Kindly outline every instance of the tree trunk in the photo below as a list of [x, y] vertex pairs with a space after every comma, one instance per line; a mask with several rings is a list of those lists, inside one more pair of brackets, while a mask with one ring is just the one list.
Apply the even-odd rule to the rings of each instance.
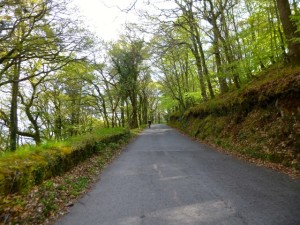
[[219, 85], [220, 85], [221, 94], [227, 93], [229, 89], [227, 84], [226, 82], [226, 78], [224, 77], [223, 76], [224, 73], [223, 72], [221, 60], [220, 52], [219, 48], [218, 37], [216, 33], [214, 31], [214, 51], [216, 64], [218, 76]]
[[105, 124], [105, 125], [108, 129], [110, 127], [108, 115], [106, 107], [105, 99], [101, 96], [102, 106], [102, 113], [104, 118]]
[[193, 16], [189, 24], [191, 31], [191, 39], [193, 47], [192, 48], [192, 52], [195, 58], [196, 62], [197, 70], [199, 78], [200, 83], [201, 95], [204, 101], [207, 101], [207, 97], [206, 88], [204, 80], [203, 70], [202, 66], [201, 59], [198, 46], [197, 40], [195, 34], [195, 28], [196, 30], [194, 23], [196, 21], [192, 20], [194, 19]]
[[[229, 42], [230, 38], [229, 31], [229, 29], [226, 22], [224, 12], [222, 12], [221, 15], [221, 19], [224, 27], [223, 31], [225, 35], [225, 40], [223, 37], [219, 29], [218, 30], [219, 37], [222, 43], [223, 43], [224, 51], [226, 58], [231, 69], [233, 80], [234, 83], [237, 89], [241, 88], [240, 87], [239, 76], [237, 72], [237, 68], [235, 64], [235, 60], [231, 45]], [[216, 22], [215, 25], [217, 26]]]
[[296, 38], [300, 38], [300, 36], [299, 31], [297, 34], [297, 29], [296, 25], [291, 19], [291, 12], [290, 5], [288, 0], [277, 0], [277, 5], [282, 25], [283, 29], [287, 42], [289, 52], [288, 53], [288, 57], [291, 64], [295, 65], [299, 65], [300, 63], [300, 43], [295, 40]]
[[141, 92], [143, 93], [142, 104], [142, 124], [147, 124], [148, 118], [148, 99], [146, 95], [145, 91]]
[[132, 115], [130, 121], [130, 128], [137, 128], [138, 126], [138, 114], [137, 109], [138, 111], [137, 104], [137, 96], [134, 90], [133, 93], [130, 94], [130, 99], [132, 107]]
[[210, 94], [211, 99], [213, 99], [215, 97], [214, 93], [210, 79], [208, 70], [204, 53], [201, 40], [200, 39], [200, 35], [197, 27], [196, 29], [196, 33], [198, 45], [200, 54], [203, 67], [203, 72], [206, 79], [208, 85], [208, 89]]
[[281, 26], [280, 25], [280, 18], [279, 13], [277, 9], [278, 7], [277, 0], [273, 0], [274, 2], [275, 12], [276, 18], [278, 22], [275, 24], [277, 24], [277, 28], [280, 40], [280, 47], [282, 51], [282, 56], [285, 62], [286, 60], [287, 62], [287, 55], [285, 47], [284, 39], [284, 35], [283, 35]]
[[142, 109], [143, 99], [141, 95], [139, 95], [138, 108], [138, 124], [142, 124]]
[[58, 116], [57, 114], [56, 117], [54, 121], [54, 131], [55, 139], [58, 141], [62, 140], [62, 128], [63, 128], [61, 115], [59, 114], [61, 113], [56, 111], [56, 115], [58, 112]]
[[31, 108], [32, 107], [34, 103], [34, 99], [36, 98], [36, 88], [39, 83], [39, 82], [35, 84], [33, 83], [31, 83], [33, 89], [32, 92], [31, 97], [29, 100], [25, 101], [24, 98], [20, 92], [18, 93], [22, 104], [25, 106], [25, 112], [29, 120], [33, 127], [34, 131], [33, 133], [30, 133], [30, 131], [26, 132], [22, 132], [18, 131], [18, 133], [19, 135], [33, 138], [37, 146], [41, 144], [41, 137], [40, 128], [38, 123], [39, 113], [36, 115], [33, 114]]
[[122, 98], [121, 103], [121, 121], [122, 127], [125, 127], [125, 102]]
[[33, 125], [34, 131], [35, 132], [32, 136], [36, 144], [36, 145], [40, 145], [41, 144], [41, 140], [40, 129], [36, 119], [35, 119], [31, 113], [30, 108], [32, 106], [26, 105], [25, 111], [28, 118], [32, 125]]
[[129, 125], [130, 119], [130, 112], [129, 103], [127, 99], [126, 100], [126, 111], [127, 125]]
[[194, 47], [193, 51], [192, 51], [196, 61], [196, 65], [199, 79], [200, 83], [201, 95], [204, 101], [207, 101], [207, 97], [205, 84], [204, 79], [202, 68], [201, 59], [197, 47], [196, 43], [194, 43], [195, 40], [193, 40], [193, 42]]
[[17, 99], [18, 97], [19, 85], [20, 67], [20, 62], [18, 59], [14, 67], [13, 82], [12, 81], [11, 98], [10, 117], [10, 149], [11, 151], [15, 151], [17, 147], [17, 141], [18, 123], [18, 117], [17, 113], [18, 105]]

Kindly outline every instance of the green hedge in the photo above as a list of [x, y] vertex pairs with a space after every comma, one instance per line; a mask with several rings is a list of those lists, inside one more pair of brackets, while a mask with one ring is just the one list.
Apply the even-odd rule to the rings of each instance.
[[130, 138], [130, 131], [123, 129], [101, 129], [89, 134], [72, 138], [64, 142], [54, 142], [35, 147], [24, 148], [12, 153], [8, 153], [0, 157], [0, 193], [4, 195], [28, 190], [31, 187], [38, 184], [51, 177], [59, 175], [69, 170], [74, 166], [96, 153], [100, 154], [105, 151], [106, 147], [112, 144], [118, 144]]

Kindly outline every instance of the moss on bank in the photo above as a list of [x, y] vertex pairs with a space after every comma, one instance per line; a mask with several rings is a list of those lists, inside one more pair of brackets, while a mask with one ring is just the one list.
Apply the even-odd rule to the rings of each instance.
[[96, 153], [101, 153], [105, 152], [106, 147], [113, 144], [118, 145], [119, 142], [130, 138], [130, 131], [119, 128], [117, 129], [100, 129], [80, 137], [75, 137], [63, 142], [49, 142], [42, 145], [34, 147], [32, 146], [24, 147], [16, 152], [8, 153], [4, 155], [0, 156], [0, 191], [1, 195], [5, 195], [18, 192], [25, 192], [33, 186], [41, 183], [48, 178], [60, 175], [69, 170], [82, 161]]
[[[141, 132], [144, 128], [140, 128], [128, 131], [120, 129], [102, 129], [87, 135], [89, 137], [78, 137], [65, 143], [48, 143], [43, 145], [49, 147], [54, 145], [62, 147], [71, 145], [82, 146], [81, 142], [87, 142], [87, 139], [91, 140], [93, 136], [99, 141], [107, 138], [103, 137], [121, 133], [125, 135], [113, 142], [102, 143], [100, 148], [91, 156], [75, 165], [67, 172], [65, 172], [61, 175], [53, 177], [42, 182], [41, 184], [28, 188], [28, 191], [5, 195], [0, 197], [0, 224], [29, 224], [42, 225], [53, 224], [58, 217], [68, 212], [69, 209], [77, 200], [81, 196], [90, 189], [94, 182], [98, 181], [103, 170], [116, 157], [122, 152], [123, 148], [130, 140]], [[17, 154], [24, 154], [24, 151], [21, 151]], [[66, 147], [63, 151], [68, 151]]]
[[287, 68], [279, 70], [271, 69], [263, 75], [261, 79], [257, 80], [237, 91], [232, 92], [202, 104], [193, 107], [187, 110], [183, 115], [177, 114], [172, 115], [169, 124], [177, 128], [202, 141], [208, 142], [231, 151], [251, 157], [280, 164], [300, 170], [300, 68]]

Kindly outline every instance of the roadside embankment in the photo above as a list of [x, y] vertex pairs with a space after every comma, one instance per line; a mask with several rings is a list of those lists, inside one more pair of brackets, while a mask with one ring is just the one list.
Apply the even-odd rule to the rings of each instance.
[[[77, 199], [89, 190], [93, 184], [100, 179], [101, 172], [108, 165], [122, 152], [124, 146], [134, 137], [138, 135], [143, 128], [128, 130], [120, 128], [99, 129], [85, 135], [72, 138], [63, 142], [49, 142], [37, 147], [33, 146], [5, 155], [0, 158], [1, 179], [1, 188], [9, 193], [0, 192], [0, 224], [52, 224], [55, 219], [61, 215], [67, 213], [68, 209], [73, 206]], [[13, 183], [8, 182], [14, 177]], [[19, 176], [15, 176], [16, 172]]]
[[286, 68], [282, 70], [270, 70], [251, 83], [240, 90], [231, 92], [217, 98], [190, 108], [182, 114], [178, 113], [172, 115], [170, 119], [170, 125], [177, 128], [201, 141], [214, 145], [228, 152], [251, 160], [256, 159], [263, 164], [269, 164], [273, 167], [291, 168], [300, 171], [300, 68]]
[[125, 139], [129, 139], [130, 134], [128, 130], [122, 129], [100, 129], [91, 133], [69, 139], [69, 140], [61, 142], [50, 142], [43, 144], [40, 146], [32, 146], [24, 147], [15, 152], [7, 153], [0, 157], [0, 193], [5, 195], [25, 191], [35, 185], [42, 183], [43, 181], [52, 177], [60, 175], [74, 167], [80, 162], [86, 159], [96, 153], [104, 153], [106, 148], [111, 145], [117, 145]]

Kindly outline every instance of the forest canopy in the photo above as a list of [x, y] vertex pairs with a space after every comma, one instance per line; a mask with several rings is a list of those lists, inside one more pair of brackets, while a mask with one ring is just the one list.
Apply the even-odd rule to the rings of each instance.
[[[146, 124], [148, 120], [159, 122], [168, 118], [168, 114], [176, 110], [183, 111], [192, 106], [239, 88], [258, 76], [259, 72], [276, 64], [293, 65], [300, 65], [300, 15], [299, 2], [295, 0], [203, 0], [133, 1], [127, 13], [138, 11], [140, 18], [139, 23], [126, 25], [117, 42], [104, 42], [89, 30], [80, 19], [75, 17], [75, 11], [70, 8], [68, 0], [1, 0], [0, 5], [0, 151], [15, 151], [19, 145], [29, 143], [38, 145], [47, 140], [62, 140], [72, 136], [89, 132], [97, 126], [110, 127], [119, 126], [133, 128]], [[144, 5], [143, 10], [134, 10], [136, 4]]]

